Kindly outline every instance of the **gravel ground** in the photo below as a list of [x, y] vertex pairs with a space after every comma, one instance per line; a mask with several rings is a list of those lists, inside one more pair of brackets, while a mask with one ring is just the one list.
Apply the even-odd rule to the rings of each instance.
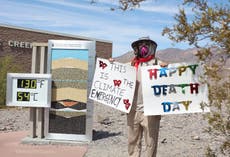
[[[203, 114], [194, 113], [196, 114], [191, 114], [171, 115], [163, 116], [161, 121], [157, 156], [162, 157], [203, 157], [208, 144], [212, 144], [210, 135], [203, 130], [208, 126], [206, 122], [203, 118]], [[86, 153], [86, 157], [127, 157], [127, 145], [126, 114], [112, 109], [103, 105], [95, 105], [94, 112], [94, 121], [93, 140], [88, 146], [88, 152]], [[0, 132], [17, 131], [25, 130], [29, 130], [29, 110], [26, 108], [10, 108], [6, 109], [0, 109]], [[143, 147], [143, 156], [145, 156], [145, 151]]]

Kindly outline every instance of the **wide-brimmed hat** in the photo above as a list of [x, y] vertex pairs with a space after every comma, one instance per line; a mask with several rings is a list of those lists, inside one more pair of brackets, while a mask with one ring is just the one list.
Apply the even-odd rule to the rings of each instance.
[[146, 41], [151, 43], [156, 47], [157, 47], [157, 43], [149, 38], [150, 37], [143, 37], [139, 38], [136, 42], [135, 40], [131, 45], [133, 49], [137, 47], [140, 42], [145, 42]]

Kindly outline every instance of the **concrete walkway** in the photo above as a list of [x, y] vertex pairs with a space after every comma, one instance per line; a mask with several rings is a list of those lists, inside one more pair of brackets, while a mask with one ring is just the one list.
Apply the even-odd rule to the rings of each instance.
[[16, 132], [0, 133], [0, 156], [3, 157], [83, 157], [87, 151], [87, 146], [75, 146], [77, 145], [72, 146], [54, 145], [39, 145], [21, 144], [21, 140], [26, 137], [29, 133], [26, 131], [19, 131], [21, 132]]

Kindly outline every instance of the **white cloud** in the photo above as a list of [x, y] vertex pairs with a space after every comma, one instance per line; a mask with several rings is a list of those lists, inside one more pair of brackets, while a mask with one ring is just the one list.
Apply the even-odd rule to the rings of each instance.
[[[139, 7], [136, 8], [136, 10], [140, 10], [143, 11], [156, 13], [169, 14], [173, 14], [178, 13], [178, 8], [176, 4], [178, 4], [178, 2], [174, 2], [170, 4], [172, 5], [169, 4], [170, 2], [171, 1], [167, 1], [167, 4], [163, 5], [159, 5], [158, 1], [150, 0], [146, 0], [148, 1], [141, 2], [139, 6]], [[99, 0], [95, 2], [100, 3], [101, 3], [114, 6], [115, 5], [119, 5], [118, 0]]]
[[179, 13], [178, 12], [178, 8], [173, 6], [174, 7], [170, 6], [148, 6], [150, 5], [146, 6], [146, 5], [139, 8], [139, 9], [143, 11], [158, 13], [171, 14]]
[[[169, 12], [165, 11], [170, 8], [166, 6], [151, 6], [145, 5], [137, 11], [120, 12], [118, 11], [113, 12], [109, 11], [109, 6], [104, 5], [105, 0], [98, 0], [98, 3], [104, 3], [101, 5], [90, 5], [89, 0], [85, 4], [76, 2], [62, 1], [40, 0], [39, 5], [31, 3], [25, 3], [17, 1], [5, 1], [0, 7], [0, 21], [10, 24], [37, 29], [41, 29], [45, 30], [84, 36], [88, 37], [108, 40], [113, 41], [114, 52], [114, 56], [118, 56], [132, 49], [130, 46], [131, 42], [143, 36], [149, 36], [159, 44], [159, 48], [166, 46], [170, 46], [169, 41], [166, 37], [162, 37], [161, 32], [164, 25], [173, 23], [172, 22], [169, 15], [165, 16], [168, 18], [162, 18], [161, 14], [144, 14], [143, 10], [151, 12], [163, 13], [165, 15], [175, 12], [172, 8]], [[149, 20], [145, 20], [144, 16]]]
[[75, 1], [75, 2], [66, 1], [62, 1], [46, 0], [38, 0], [41, 2], [51, 4], [57, 5], [61, 5], [66, 7], [70, 7], [79, 9], [90, 10], [88, 11], [104, 12], [105, 10], [109, 10], [109, 8], [101, 6], [99, 7], [95, 5], [93, 5], [89, 2], [91, 1], [86, 1], [86, 4], [82, 4]]
[[[47, 6], [41, 6], [30, 4], [15, 3], [11, 3], [7, 2], [9, 3], [5, 3], [3, 7], [2, 12], [0, 12], [0, 16], [3, 17], [7, 18], [11, 20], [20, 24], [24, 23], [25, 24], [33, 24], [38, 26], [42, 24], [47, 24], [45, 25], [49, 27], [54, 26], [58, 27], [75, 26], [79, 26], [83, 27], [90, 26], [94, 27], [91, 19], [90, 21], [91, 15], [87, 15], [77, 12], [71, 12], [67, 10], [62, 10], [54, 8]], [[27, 8], [28, 9], [23, 9], [23, 8]]]

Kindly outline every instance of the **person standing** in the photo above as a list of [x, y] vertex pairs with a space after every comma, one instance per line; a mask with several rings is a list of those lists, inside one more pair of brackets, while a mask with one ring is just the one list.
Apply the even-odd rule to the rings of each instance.
[[[129, 157], [141, 157], [142, 139], [143, 135], [144, 137], [146, 149], [146, 157], [155, 157], [157, 152], [158, 138], [161, 115], [153, 116], [144, 116], [144, 109], [142, 92], [141, 81], [141, 76], [140, 67], [143, 66], [157, 65], [159, 61], [155, 58], [155, 54], [157, 46], [157, 43], [148, 37], [143, 37], [138, 40], [133, 42], [131, 45], [134, 51], [135, 56], [131, 62], [131, 66], [135, 66], [137, 74], [135, 91], [133, 103], [131, 110], [129, 114], [127, 114], [128, 136], [128, 151]], [[163, 62], [159, 64], [163, 67], [167, 66], [167, 64]]]
[[[161, 115], [147, 116], [144, 115], [144, 109], [142, 92], [141, 81], [141, 76], [140, 67], [144, 66], [157, 65], [159, 64], [161, 67], [165, 67], [169, 64], [162, 62], [158, 61], [155, 57], [156, 47], [157, 49], [157, 43], [148, 37], [142, 37], [132, 43], [131, 46], [133, 48], [135, 57], [132, 60], [130, 64], [136, 68], [136, 85], [135, 90], [132, 107], [130, 113], [127, 114], [128, 136], [128, 153], [129, 157], [140, 157], [142, 148], [142, 139], [144, 135], [144, 139], [146, 148], [146, 157], [156, 157], [158, 141], [159, 130]], [[111, 58], [108, 60], [113, 63], [114, 59]]]

